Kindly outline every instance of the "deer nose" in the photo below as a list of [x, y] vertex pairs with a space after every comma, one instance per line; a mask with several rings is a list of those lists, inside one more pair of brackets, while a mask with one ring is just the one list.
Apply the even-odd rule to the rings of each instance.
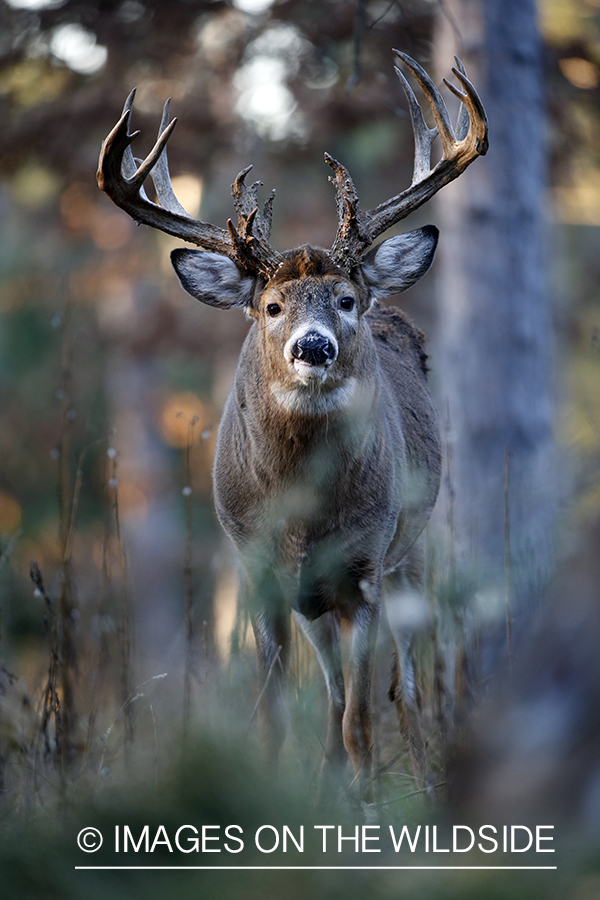
[[332, 342], [325, 336], [316, 332], [309, 332], [297, 340], [292, 347], [291, 351], [293, 358], [317, 366], [326, 365], [334, 360], [336, 355], [336, 349]]

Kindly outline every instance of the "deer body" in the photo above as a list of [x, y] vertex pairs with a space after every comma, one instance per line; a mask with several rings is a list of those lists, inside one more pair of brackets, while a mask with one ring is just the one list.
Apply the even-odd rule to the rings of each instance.
[[[267, 285], [257, 285], [246, 310], [255, 320], [244, 345], [219, 430], [214, 465], [215, 504], [220, 521], [240, 552], [245, 589], [264, 677], [270, 678], [260, 718], [264, 741], [275, 758], [284, 734], [281, 695], [289, 648], [290, 609], [318, 652], [330, 693], [328, 754], [339, 755], [344, 742], [362, 779], [368, 778], [371, 750], [369, 700], [374, 641], [380, 614], [383, 577], [395, 570], [426, 524], [438, 492], [441, 463], [440, 444], [435, 411], [427, 386], [424, 337], [398, 309], [371, 308], [378, 293], [412, 283], [430, 266], [437, 241], [437, 229], [430, 226], [386, 241], [349, 276], [320, 250], [307, 247], [289, 253]], [[236, 275], [234, 263], [220, 262], [217, 276], [211, 254], [190, 250], [174, 251], [173, 262], [184, 287], [200, 299], [210, 295], [224, 305]], [[339, 617], [352, 622], [356, 640], [349, 668], [350, 693], [347, 699], [340, 662]], [[239, 277], [238, 294], [246, 294], [244, 280]]]
[[289, 409], [271, 365], [266, 365], [261, 330], [256, 323], [246, 340], [220, 426], [214, 465], [215, 503], [221, 523], [241, 553], [255, 551], [299, 579], [297, 598], [290, 597], [291, 606], [310, 618], [330, 608], [338, 608], [335, 599], [308, 597], [299, 588], [308, 563], [320, 554], [319, 547], [337, 543], [344, 547], [344, 566], [349, 569], [367, 559], [383, 572], [393, 571], [425, 525], [435, 501], [439, 484], [440, 456], [436, 418], [418, 343], [420, 335], [399, 311], [377, 308], [363, 317], [357, 337], [358, 350], [345, 376], [345, 383], [331, 390], [339, 394], [328, 409], [326, 396], [317, 388], [302, 401], [304, 409]]
[[[407, 55], [394, 51], [417, 79], [431, 107], [437, 126], [429, 129], [407, 79], [396, 69], [408, 100], [415, 137], [415, 163], [412, 187], [365, 213], [361, 210], [351, 177], [342, 165], [327, 155], [337, 193], [339, 228], [331, 251], [307, 246], [280, 254], [269, 243], [273, 193], [258, 213], [257, 184], [247, 187], [245, 169], [231, 186], [238, 222], [226, 230], [190, 218], [172, 193], [165, 148], [173, 127], [166, 104], [156, 146], [139, 166], [134, 161], [128, 129], [134, 93], [127, 100], [122, 118], [103, 144], [98, 171], [98, 184], [132, 217], [196, 244], [203, 250], [176, 249], [170, 257], [183, 287], [200, 301], [224, 309], [242, 307], [254, 321], [243, 347], [218, 434], [214, 466], [215, 503], [219, 519], [238, 550], [263, 680], [258, 723], [268, 755], [275, 761], [285, 733], [283, 694], [290, 643], [290, 611], [314, 648], [325, 677], [329, 700], [326, 758], [342, 759], [346, 748], [367, 797], [372, 749], [370, 698], [376, 633], [381, 611], [384, 579], [402, 571], [435, 503], [440, 477], [440, 442], [434, 407], [427, 387], [424, 338], [400, 310], [377, 308], [377, 299], [408, 289], [431, 266], [438, 235], [433, 225], [391, 238], [368, 250], [377, 237], [424, 202], [487, 150], [487, 123], [481, 102], [459, 60], [453, 71], [464, 90], [447, 85], [462, 103], [455, 134], [438, 90], [421, 67]], [[389, 618], [397, 654], [392, 690], [415, 774], [426, 776], [426, 759], [418, 721], [416, 688], [409, 649], [410, 639], [392, 614]], [[352, 632], [346, 678], [341, 669], [340, 618], [350, 621]], [[438, 132], [443, 146], [443, 158], [430, 170], [430, 147]], [[159, 202], [150, 201], [141, 185], [151, 171]]]

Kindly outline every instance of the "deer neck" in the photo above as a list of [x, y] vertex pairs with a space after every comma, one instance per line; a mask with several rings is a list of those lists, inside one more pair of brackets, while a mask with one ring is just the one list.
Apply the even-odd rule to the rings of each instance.
[[316, 448], [327, 445], [331, 453], [343, 451], [353, 456], [364, 451], [364, 446], [372, 431], [380, 394], [380, 366], [372, 339], [364, 342], [351, 370], [345, 373], [343, 378], [333, 377], [322, 385], [294, 387], [280, 379], [268, 361], [261, 356], [258, 365], [249, 364], [257, 350], [251, 341], [246, 347], [236, 380], [236, 391], [238, 406], [242, 413], [245, 430], [261, 456], [277, 454], [290, 464], [290, 456], [298, 464], [306, 454], [314, 455]]

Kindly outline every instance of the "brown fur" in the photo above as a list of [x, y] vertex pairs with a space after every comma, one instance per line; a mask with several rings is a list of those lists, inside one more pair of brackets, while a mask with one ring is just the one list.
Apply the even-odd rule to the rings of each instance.
[[325, 250], [314, 248], [308, 245], [286, 252], [284, 260], [268, 284], [277, 286], [287, 281], [291, 281], [313, 276], [321, 276], [329, 274], [337, 274], [345, 278], [345, 273], [332, 260]]
[[[260, 728], [270, 758], [274, 760], [285, 733], [282, 703], [283, 680], [289, 653], [289, 609], [293, 611], [317, 653], [325, 675], [330, 699], [327, 756], [338, 758], [344, 744], [362, 784], [368, 785], [371, 756], [370, 694], [375, 640], [381, 604], [383, 575], [395, 570], [420, 533], [435, 501], [440, 477], [440, 447], [435, 412], [427, 386], [424, 336], [398, 308], [369, 308], [369, 290], [359, 270], [350, 279], [318, 249], [305, 247], [291, 253], [253, 303], [255, 321], [245, 343], [219, 431], [214, 467], [215, 501], [220, 520], [239, 550], [261, 669], [269, 684], [260, 709]], [[285, 350], [303, 328], [325, 334], [338, 344], [338, 352], [323, 381], [300, 382], [298, 372], [285, 357]], [[401, 725], [422, 776], [424, 753], [414, 753], [414, 744], [422, 746], [414, 704], [397, 686], [395, 693]], [[339, 617], [352, 623], [352, 646], [345, 688], [339, 649]], [[355, 297], [355, 312], [343, 314], [338, 311], [339, 297]], [[267, 310], [274, 302], [283, 308], [273, 320]]]
[[413, 355], [423, 374], [427, 375], [429, 371], [427, 363], [428, 357], [425, 351], [426, 337], [425, 333], [416, 327], [402, 310], [396, 307], [378, 307], [368, 314], [367, 318], [375, 340], [391, 347], [403, 356]]
[[[420, 733], [410, 643], [394, 607], [404, 589], [399, 571], [430, 515], [440, 482], [440, 444], [435, 411], [427, 385], [424, 337], [400, 310], [379, 308], [373, 303], [386, 294], [405, 290], [427, 271], [435, 250], [438, 229], [428, 226], [389, 239], [368, 251], [348, 274], [336, 265], [327, 251], [307, 246], [286, 253], [269, 281], [248, 276], [222, 255], [182, 249], [173, 250], [172, 261], [184, 287], [201, 301], [224, 309], [243, 306], [254, 321], [244, 345], [219, 429], [214, 464], [215, 505], [221, 523], [239, 551], [245, 593], [253, 625], [262, 676], [267, 680], [259, 709], [259, 728], [270, 760], [274, 763], [286, 731], [283, 698], [290, 640], [290, 611], [315, 649], [326, 680], [329, 702], [326, 758], [338, 761], [346, 747], [364, 798], [369, 796], [371, 753], [371, 685], [377, 629], [382, 606], [384, 579], [399, 578], [387, 612], [399, 662], [394, 692], [401, 728], [408, 742], [416, 775], [424, 777], [425, 753]], [[351, 623], [351, 645], [345, 674], [341, 669], [340, 619]]]

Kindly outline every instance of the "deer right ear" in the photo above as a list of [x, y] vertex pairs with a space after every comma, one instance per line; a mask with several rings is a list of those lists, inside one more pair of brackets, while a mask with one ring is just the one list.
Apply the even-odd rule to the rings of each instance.
[[225, 256], [206, 251], [177, 248], [171, 252], [171, 261], [182, 286], [191, 295], [207, 305], [224, 309], [248, 307], [252, 300], [255, 278], [243, 275], [233, 261]]

